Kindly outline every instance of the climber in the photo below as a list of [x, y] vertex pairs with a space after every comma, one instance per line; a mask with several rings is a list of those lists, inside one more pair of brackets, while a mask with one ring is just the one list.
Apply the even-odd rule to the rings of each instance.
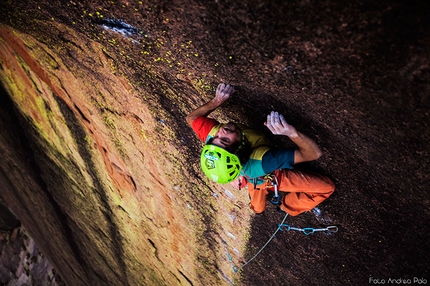
[[201, 155], [201, 165], [203, 172], [212, 180], [220, 184], [231, 183], [239, 188], [247, 186], [251, 202], [250, 206], [258, 215], [266, 209], [266, 198], [269, 193], [275, 191], [274, 196], [278, 196], [277, 190], [286, 194], [273, 203], [278, 205], [279, 210], [294, 216], [312, 209], [330, 196], [334, 191], [335, 187], [333, 182], [328, 178], [319, 174], [307, 171], [300, 171], [294, 168], [295, 164], [316, 160], [323, 154], [315, 141], [298, 131], [292, 125], [288, 124], [283, 116], [277, 112], [273, 111], [269, 114], [264, 124], [274, 135], [288, 136], [297, 147], [281, 148], [274, 148], [269, 140], [260, 132], [244, 125], [231, 122], [223, 124], [207, 116], [222, 105], [235, 91], [233, 86], [223, 83], [218, 85], [214, 98], [191, 112], [186, 119], [188, 123], [201, 141], [205, 143]]

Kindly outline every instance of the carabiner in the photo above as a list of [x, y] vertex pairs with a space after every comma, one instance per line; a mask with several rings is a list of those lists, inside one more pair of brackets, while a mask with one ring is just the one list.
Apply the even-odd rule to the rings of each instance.
[[278, 196], [273, 196], [271, 200], [269, 201], [274, 205], [281, 205], [281, 196], [277, 195]]
[[338, 231], [338, 227], [336, 226], [328, 226], [326, 229], [328, 232], [335, 233]]
[[315, 231], [315, 229], [313, 228], [303, 228], [302, 231], [305, 235], [309, 235], [314, 233]]

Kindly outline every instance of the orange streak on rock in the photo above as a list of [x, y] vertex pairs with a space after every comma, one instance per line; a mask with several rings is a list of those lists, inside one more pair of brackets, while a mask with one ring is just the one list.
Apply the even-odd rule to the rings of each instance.
[[[115, 186], [120, 191], [134, 191], [136, 187], [126, 165], [112, 153], [110, 152], [102, 133], [95, 124], [84, 119], [81, 113], [87, 118], [91, 117], [86, 115], [85, 104], [77, 97], [71, 98], [68, 93], [58, 86], [53, 83], [49, 75], [31, 55], [28, 50], [23, 41], [16, 36], [12, 30], [5, 28], [0, 28], [0, 36], [7, 45], [2, 44], [2, 50], [0, 53], [0, 58], [6, 67], [19, 73], [20, 78], [20, 82], [24, 85], [23, 89], [27, 91], [34, 90], [34, 85], [29, 77], [23, 69], [16, 70], [20, 66], [17, 61], [13, 62], [11, 56], [18, 55], [37, 76], [42, 81], [53, 91], [55, 95], [60, 97], [74, 113], [76, 117], [81, 119], [81, 122], [96, 143], [94, 147], [98, 150], [102, 158], [107, 171]], [[40, 115], [33, 111], [31, 115], [34, 120], [41, 121]], [[34, 101], [35, 95], [27, 99]], [[121, 84], [128, 85], [125, 81]]]

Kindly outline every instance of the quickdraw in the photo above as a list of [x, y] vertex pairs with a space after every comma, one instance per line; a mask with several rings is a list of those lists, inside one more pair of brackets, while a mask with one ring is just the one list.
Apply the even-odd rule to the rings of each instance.
[[269, 174], [264, 177], [264, 179], [268, 182], [266, 183], [271, 183], [274, 189], [274, 195], [270, 201], [273, 205], [281, 205], [281, 197], [278, 193], [278, 182], [277, 177], [273, 174]]
[[285, 227], [287, 231], [291, 230], [300, 231], [304, 233], [305, 235], [309, 235], [314, 233], [316, 232], [320, 232], [324, 231], [332, 233], [336, 233], [338, 231], [338, 227], [336, 226], [329, 226], [325, 228], [316, 228], [318, 229], [312, 228], [301, 228], [291, 227], [290, 225], [286, 224], [279, 224], [278, 226], [279, 230], [283, 231], [283, 229], [281, 228]]
[[278, 231], [283, 231], [284, 229], [289, 230], [301, 231], [302, 232], [306, 235], [308, 235], [312, 234], [316, 232], [320, 232], [327, 231], [325, 232], [335, 233], [339, 230], [337, 226], [329, 226], [325, 228], [300, 228], [292, 227], [289, 225], [284, 223], [288, 215], [289, 214], [286, 214], [282, 221], [278, 226], [278, 227], [271, 237], [255, 255], [240, 267], [235, 266], [235, 265], [227, 247], [227, 243], [223, 240], [224, 247], [226, 251], [228, 259], [231, 262], [234, 273], [236, 273], [244, 267], [259, 255], [262, 251], [276, 235]]

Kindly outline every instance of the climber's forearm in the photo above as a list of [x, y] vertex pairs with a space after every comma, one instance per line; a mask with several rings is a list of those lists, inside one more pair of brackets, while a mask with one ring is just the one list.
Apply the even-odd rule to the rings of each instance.
[[198, 117], [203, 116], [207, 116], [220, 106], [223, 103], [221, 102], [215, 98], [210, 101], [199, 107], [191, 112], [186, 118], [187, 123], [191, 126], [193, 121]]
[[294, 161], [295, 165], [297, 163], [310, 161], [315, 160], [322, 156], [322, 152], [316, 142], [307, 136], [300, 132], [297, 132], [297, 135], [288, 137], [297, 145], [297, 149], [295, 151], [295, 157]]

